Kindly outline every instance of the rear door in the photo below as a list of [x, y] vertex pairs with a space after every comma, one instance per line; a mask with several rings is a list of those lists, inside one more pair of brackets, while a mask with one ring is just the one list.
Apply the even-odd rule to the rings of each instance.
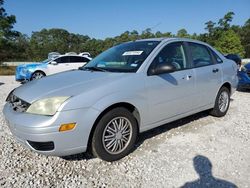
[[153, 68], [157, 64], [162, 63], [171, 64], [175, 66], [177, 70], [172, 73], [168, 73], [157, 75], [151, 75], [147, 76], [146, 81], [146, 86], [148, 94], [148, 99], [151, 124], [156, 123], [175, 116], [188, 112], [195, 108], [193, 100], [196, 100], [194, 96], [195, 90], [194, 91], [195, 85], [194, 72], [191, 67], [190, 63], [187, 58], [185, 50], [185, 45], [181, 42], [175, 42], [168, 44], [162, 48], [158, 55], [154, 59], [149, 68], [149, 69]]
[[207, 46], [201, 44], [189, 42], [188, 45], [189, 53], [191, 57], [192, 65], [193, 68], [195, 73], [195, 84], [196, 98], [195, 102], [197, 103], [198, 107], [201, 107], [215, 103], [215, 99], [219, 88], [221, 84], [222, 73], [222, 69], [220, 64], [216, 63], [214, 58], [211, 53], [211, 52]]

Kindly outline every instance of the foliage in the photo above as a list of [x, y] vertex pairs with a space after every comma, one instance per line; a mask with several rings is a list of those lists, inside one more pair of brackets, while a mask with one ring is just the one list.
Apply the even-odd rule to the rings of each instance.
[[246, 57], [250, 57], [250, 19], [248, 19], [245, 24], [241, 29], [239, 33], [240, 33], [242, 45], [243, 45], [246, 53]]
[[2, 0], [0, 0], [0, 57], [1, 61], [9, 59], [12, 57], [8, 52], [10, 48], [11, 50], [14, 46], [15, 37], [19, 36], [18, 35], [18, 32], [11, 30], [13, 29], [13, 25], [16, 23], [16, 19], [14, 15], [8, 15], [3, 7], [4, 1]]
[[14, 66], [0, 66], [0, 75], [14, 75], [15, 73], [16, 67]]
[[225, 54], [233, 53], [234, 54], [238, 54], [242, 57], [244, 57], [244, 50], [242, 45], [241, 44], [240, 37], [232, 30], [226, 30], [216, 42], [215, 47], [221, 52]]
[[221, 52], [225, 54], [234, 53], [239, 54], [242, 58], [243, 56], [244, 58], [245, 50], [241, 43], [241, 39], [239, 33], [241, 32], [242, 28], [239, 26], [234, 26], [236, 25], [231, 26], [230, 24], [233, 19], [234, 13], [232, 12], [228, 12], [223, 18], [219, 19], [219, 20], [217, 24], [213, 21], [209, 21], [205, 23], [206, 27], [205, 28], [208, 32], [209, 33], [201, 34], [198, 38], [203, 41], [206, 42], [215, 47]]

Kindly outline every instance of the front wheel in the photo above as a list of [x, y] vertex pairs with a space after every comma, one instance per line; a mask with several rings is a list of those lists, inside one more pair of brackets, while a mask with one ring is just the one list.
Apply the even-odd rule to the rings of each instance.
[[136, 141], [137, 136], [138, 132], [137, 122], [135, 118], [131, 112], [124, 108], [118, 107], [108, 112], [102, 117], [98, 123], [93, 135], [92, 142], [92, 151], [95, 156], [100, 158], [106, 161], [113, 161], [118, 160], [130, 153], [133, 148]]
[[210, 114], [217, 117], [221, 117], [225, 115], [227, 113], [230, 103], [230, 93], [228, 88], [224, 87], [222, 87], [219, 91], [217, 95], [214, 107], [210, 112]]
[[39, 71], [35, 72], [34, 72], [31, 77], [31, 80], [34, 80], [39, 79], [45, 76], [45, 74], [43, 72]]

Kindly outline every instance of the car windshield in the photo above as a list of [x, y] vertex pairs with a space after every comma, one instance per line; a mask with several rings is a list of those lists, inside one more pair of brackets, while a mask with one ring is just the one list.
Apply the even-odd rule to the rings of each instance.
[[85, 66], [80, 69], [84, 70], [99, 71], [122, 72], [136, 72], [144, 61], [152, 51], [160, 42], [158, 41], [134, 41], [132, 42], [124, 43], [113, 47], [105, 51], [92, 60]]
[[42, 61], [42, 63], [46, 63], [50, 61], [52, 59], [46, 59]]

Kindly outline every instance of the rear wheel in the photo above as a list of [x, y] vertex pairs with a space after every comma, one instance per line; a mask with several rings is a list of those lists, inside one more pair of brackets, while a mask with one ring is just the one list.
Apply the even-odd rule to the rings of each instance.
[[31, 77], [31, 80], [34, 80], [39, 79], [45, 76], [45, 72], [44, 74], [42, 71], [37, 71], [33, 73]]
[[230, 103], [230, 93], [228, 88], [224, 87], [222, 87], [219, 91], [217, 95], [214, 107], [210, 112], [210, 114], [217, 117], [221, 117], [225, 115], [227, 113]]
[[136, 141], [137, 135], [138, 133], [137, 122], [135, 118], [130, 111], [122, 107], [118, 107], [108, 112], [102, 117], [98, 123], [93, 135], [92, 142], [92, 149], [93, 155], [102, 159], [106, 161], [113, 161], [118, 160], [130, 153], [133, 148]]

